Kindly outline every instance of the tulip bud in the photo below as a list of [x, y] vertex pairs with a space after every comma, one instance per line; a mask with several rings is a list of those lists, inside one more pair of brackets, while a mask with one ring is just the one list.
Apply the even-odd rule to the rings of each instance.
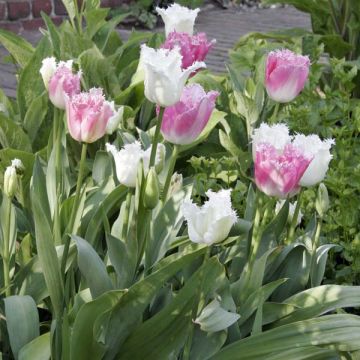
[[6, 168], [4, 175], [4, 192], [10, 199], [14, 196], [18, 186], [18, 178], [15, 167], [11, 166], [10, 166]]
[[115, 106], [113, 101], [111, 102], [105, 102], [108, 103], [113, 112], [113, 114], [109, 119], [106, 128], [106, 134], [112, 135], [111, 134], [118, 129], [119, 125], [123, 118], [124, 108], [123, 106], [119, 107], [117, 111], [115, 108]]
[[160, 190], [159, 189], [159, 183], [158, 179], [157, 174], [154, 167], [151, 167], [147, 176], [145, 189], [144, 198], [144, 205], [146, 209], [154, 209], [158, 203]]
[[168, 197], [169, 199], [172, 195], [181, 190], [183, 182], [183, 179], [182, 174], [179, 174], [175, 172], [172, 176], [171, 179], [168, 193]]
[[320, 183], [316, 200], [315, 205], [316, 210], [322, 219], [329, 208], [329, 201], [328, 192], [326, 186], [322, 183]]

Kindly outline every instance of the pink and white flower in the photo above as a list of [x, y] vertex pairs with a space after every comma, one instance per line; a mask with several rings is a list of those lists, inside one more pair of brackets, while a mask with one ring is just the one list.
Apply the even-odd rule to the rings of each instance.
[[165, 9], [157, 7], [156, 10], [163, 20], [165, 25], [165, 32], [167, 37], [172, 31], [183, 32], [192, 35], [194, 30], [194, 23], [200, 9], [195, 9], [193, 10], [186, 7], [181, 6], [177, 4], [173, 4]]
[[[313, 157], [309, 154], [303, 151], [292, 143], [286, 126], [282, 125], [280, 128], [277, 124], [278, 135], [272, 127], [266, 124], [262, 124], [259, 129], [255, 129], [253, 137], [253, 154], [255, 154], [255, 181], [258, 188], [268, 196], [274, 196], [278, 198], [283, 198], [290, 197], [296, 194], [300, 189], [299, 181], [308, 167]], [[274, 137], [269, 138], [267, 132], [269, 128]], [[262, 137], [262, 133], [267, 135]]]
[[198, 61], [204, 61], [207, 54], [214, 44], [215, 44], [216, 40], [208, 41], [205, 33], [199, 33], [192, 36], [186, 33], [182, 33], [173, 31], [168, 36], [165, 42], [162, 46], [162, 48], [171, 50], [178, 47], [182, 56], [182, 68], [185, 69], [192, 65]]
[[309, 57], [296, 54], [288, 49], [269, 52], [266, 62], [265, 87], [270, 98], [277, 102], [284, 103], [292, 101], [303, 89], [309, 73], [310, 61]]
[[55, 58], [51, 57], [43, 60], [40, 71], [46, 88], [49, 92], [50, 101], [57, 107], [64, 110], [66, 106], [66, 98], [78, 94], [81, 90], [80, 79], [81, 81], [81, 70], [75, 75], [72, 70], [73, 61], [71, 60], [65, 62], [61, 61], [57, 64]]
[[181, 210], [186, 221], [187, 221], [189, 238], [193, 242], [209, 245], [223, 241], [227, 238], [232, 227], [237, 220], [237, 216], [231, 205], [231, 190], [221, 190], [216, 193], [210, 190], [206, 192], [208, 199], [201, 208], [195, 204], [189, 199], [184, 201], [181, 207]]
[[164, 139], [174, 144], [184, 145], [192, 143], [200, 134], [207, 124], [214, 108], [216, 99], [220, 93], [213, 91], [206, 93], [200, 84], [192, 84], [185, 87], [182, 94], [179, 102], [172, 106], [165, 108], [161, 130]]
[[94, 142], [100, 138], [105, 134], [107, 126], [109, 120], [114, 114], [113, 110], [109, 103], [105, 99], [102, 89], [94, 88], [88, 92], [84, 92], [77, 94], [72, 97], [67, 99], [66, 108], [67, 123], [70, 134], [74, 139], [80, 142], [90, 143]]

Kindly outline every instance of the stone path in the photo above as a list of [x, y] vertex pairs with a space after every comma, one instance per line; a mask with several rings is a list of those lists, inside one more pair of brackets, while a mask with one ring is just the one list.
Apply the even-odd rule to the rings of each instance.
[[[209, 39], [215, 38], [217, 40], [216, 44], [209, 54], [206, 61], [208, 68], [215, 72], [220, 73], [225, 71], [225, 64], [228, 58], [228, 52], [234, 45], [240, 37], [250, 32], [265, 31], [269, 31], [295, 27], [309, 29], [311, 28], [310, 18], [305, 14], [298, 11], [290, 7], [285, 8], [267, 9], [257, 9], [245, 11], [239, 11], [232, 9], [220, 9], [213, 6], [207, 6], [199, 15], [196, 24], [196, 28], [198, 32], [206, 32]], [[0, 87], [5, 91], [8, 96], [16, 97], [16, 80], [15, 75], [16, 70], [13, 65], [5, 63], [4, 58], [6, 50], [0, 46]], [[41, 35], [38, 31], [27, 31], [20, 35], [28, 39], [31, 43], [36, 44]], [[129, 30], [119, 30], [122, 37], [127, 38], [129, 34]]]

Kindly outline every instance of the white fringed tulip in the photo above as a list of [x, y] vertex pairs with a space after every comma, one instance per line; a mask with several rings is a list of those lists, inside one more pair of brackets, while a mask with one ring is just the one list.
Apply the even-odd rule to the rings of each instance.
[[236, 214], [231, 205], [231, 190], [221, 190], [216, 193], [210, 190], [205, 193], [209, 199], [202, 207], [199, 207], [190, 200], [185, 200], [182, 205], [181, 210], [186, 221], [187, 221], [189, 237], [192, 242], [210, 245], [225, 240], [228, 236], [231, 228], [237, 220]]
[[111, 102], [107, 102], [112, 110], [113, 111], [113, 115], [109, 118], [106, 128], [106, 134], [110, 135], [115, 132], [114, 131], [118, 129], [119, 125], [123, 118], [124, 108], [124, 106], [120, 106], [117, 111], [115, 108], [114, 102], [113, 101]]
[[57, 65], [56, 60], [54, 57], [49, 57], [42, 60], [42, 65], [40, 69], [40, 73], [42, 77], [45, 87], [48, 90], [50, 80], [55, 73], [57, 69]]
[[193, 35], [194, 27], [195, 20], [200, 10], [198, 8], [193, 10], [186, 7], [181, 6], [177, 4], [174, 4], [165, 9], [157, 7], [156, 9], [157, 13], [161, 16], [163, 20], [165, 25], [165, 29], [166, 37], [173, 31], [186, 33], [191, 36]]
[[295, 136], [293, 143], [296, 147], [300, 148], [309, 155], [313, 157], [313, 159], [301, 178], [299, 183], [301, 186], [308, 187], [315, 185], [322, 181], [325, 177], [328, 170], [329, 164], [332, 158], [330, 151], [331, 147], [336, 143], [333, 139], [327, 139], [323, 141], [316, 135], [311, 135], [307, 136], [300, 134]]
[[[144, 172], [146, 176], [149, 170], [149, 164], [150, 154], [151, 148], [145, 151], [142, 148], [140, 142], [136, 141], [125, 145], [121, 150], [117, 150], [115, 146], [107, 143], [106, 146], [107, 151], [111, 153], [113, 157], [115, 162], [116, 172], [117, 177], [120, 183], [128, 187], [136, 187], [136, 183], [138, 167], [141, 160], [143, 160]], [[162, 144], [158, 144], [157, 149], [155, 163], [155, 168], [164, 156], [161, 154], [165, 154], [165, 146]]]
[[4, 174], [4, 193], [10, 198], [12, 198], [15, 194], [18, 187], [19, 181], [19, 175], [21, 175], [24, 170], [24, 167], [22, 162], [18, 159], [13, 159], [10, 166], [7, 167]]
[[142, 65], [144, 69], [144, 79], [145, 95], [148, 100], [160, 106], [165, 107], [171, 106], [179, 101], [186, 82], [191, 73], [198, 69], [207, 66], [202, 62], [196, 62], [185, 70], [182, 70], [182, 57], [177, 47], [171, 50], [161, 49], [156, 50], [145, 45], [142, 45], [141, 52]]

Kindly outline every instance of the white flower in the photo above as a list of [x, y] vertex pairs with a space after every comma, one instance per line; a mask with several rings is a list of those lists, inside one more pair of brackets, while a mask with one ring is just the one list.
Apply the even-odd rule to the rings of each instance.
[[24, 166], [21, 160], [16, 158], [11, 161], [11, 166], [15, 168], [17, 170], [23, 170], [24, 168]]
[[228, 237], [231, 228], [237, 220], [236, 214], [231, 205], [231, 190], [221, 190], [216, 193], [210, 190], [205, 193], [209, 199], [202, 207], [199, 207], [190, 200], [185, 200], [181, 207], [181, 210], [187, 222], [189, 236], [190, 240], [196, 243], [201, 243], [209, 245], [222, 241]]
[[157, 13], [161, 16], [164, 22], [165, 26], [165, 32], [167, 37], [170, 32], [174, 31], [179, 32], [183, 32], [187, 33], [192, 36], [193, 34], [195, 20], [197, 16], [200, 9], [196, 9], [192, 10], [188, 8], [181, 6], [177, 4], [174, 4], [165, 9], [157, 7], [156, 9]]
[[259, 128], [255, 129], [252, 138], [253, 159], [255, 160], [256, 149], [258, 145], [262, 143], [266, 143], [272, 145], [276, 150], [281, 151], [284, 149], [285, 145], [291, 142], [291, 136], [289, 135], [289, 131], [288, 127], [284, 124], [277, 124], [270, 126], [268, 124], [262, 123]]
[[[297, 206], [297, 201], [293, 202], [295, 203], [290, 203], [289, 201], [289, 214], [288, 221], [291, 222], [295, 212], [296, 204]], [[275, 213], [278, 214], [282, 208], [286, 200], [282, 199], [284, 200], [281, 200], [277, 201], [275, 209]], [[300, 209], [297, 219], [297, 225], [299, 225], [302, 219], [303, 215]]]
[[309, 187], [321, 182], [324, 178], [327, 172], [332, 155], [331, 156], [330, 149], [336, 142], [332, 139], [327, 139], [323, 141], [316, 135], [312, 135], [306, 136], [302, 134], [297, 134], [294, 138], [293, 144], [314, 159], [310, 162], [310, 164], [300, 180], [299, 184], [305, 187]]
[[113, 111], [113, 115], [109, 118], [106, 128], [106, 134], [108, 134], [110, 135], [118, 128], [121, 121], [123, 117], [124, 110], [124, 106], [120, 106], [117, 111], [115, 108], [115, 106], [113, 101], [110, 102], [106, 101], [112, 110]]
[[10, 198], [14, 196], [18, 186], [18, 176], [24, 169], [24, 167], [22, 161], [16, 158], [11, 161], [11, 166], [8, 166], [5, 171], [4, 176], [4, 191], [6, 195]]
[[49, 83], [51, 78], [54, 74], [56, 72], [57, 66], [56, 59], [53, 57], [48, 57], [42, 60], [42, 65], [40, 69], [40, 73], [42, 77], [46, 89], [48, 89]]
[[141, 50], [141, 55], [144, 71], [144, 79], [145, 95], [148, 100], [163, 107], [165, 107], [173, 105], [179, 101], [186, 82], [191, 73], [199, 68], [206, 67], [205, 63], [201, 62], [196, 62], [192, 65], [183, 71], [181, 66], [182, 62], [182, 57], [177, 47], [172, 50], [160, 49], [156, 50], [145, 45], [142, 45]]
[[[125, 145], [121, 150], [117, 150], [115, 146], [107, 143], [106, 146], [107, 151], [111, 153], [114, 158], [116, 170], [116, 174], [118, 179], [120, 183], [128, 187], [136, 187], [136, 183], [138, 167], [141, 160], [143, 160], [144, 172], [146, 176], [149, 170], [149, 164], [150, 154], [151, 148], [145, 151], [142, 148], [140, 142], [136, 141]], [[158, 144], [157, 149], [155, 161], [155, 168], [159, 162], [165, 155], [165, 146], [162, 144]], [[164, 155], [160, 154], [163, 153]]]

